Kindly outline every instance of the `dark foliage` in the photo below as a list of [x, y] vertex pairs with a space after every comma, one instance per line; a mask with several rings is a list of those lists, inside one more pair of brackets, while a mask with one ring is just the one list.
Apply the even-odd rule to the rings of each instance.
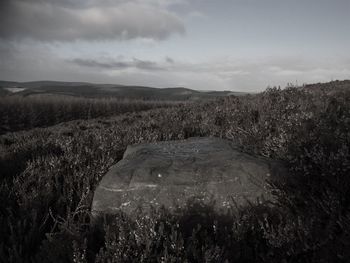
[[113, 98], [107, 99], [106, 98], [92, 99], [54, 95], [37, 95], [32, 97], [12, 96], [6, 96], [2, 97], [0, 92], [0, 134], [23, 130], [28, 130], [37, 127], [46, 127], [63, 122], [80, 119], [88, 119], [122, 114], [128, 112], [132, 112], [174, 105], [174, 103], [163, 101], [164, 102], [154, 101], [132, 100], [125, 100]]

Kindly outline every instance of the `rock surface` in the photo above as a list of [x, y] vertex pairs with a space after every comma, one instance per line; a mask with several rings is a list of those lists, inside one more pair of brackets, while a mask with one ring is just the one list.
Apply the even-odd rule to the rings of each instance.
[[181, 205], [185, 203], [188, 198], [195, 196], [212, 197], [216, 202], [216, 206], [226, 206], [231, 202], [232, 196], [239, 205], [244, 205], [248, 200], [253, 202], [262, 197], [266, 200], [272, 198], [267, 186], [266, 180], [279, 173], [284, 173], [283, 165], [265, 158], [252, 156], [242, 152], [229, 141], [217, 138], [191, 138], [186, 140], [162, 142], [129, 146], [124, 154], [123, 159], [113, 166], [101, 181], [95, 192], [92, 207], [92, 211], [95, 215], [101, 212], [112, 213], [120, 209], [130, 213], [139, 206], [146, 208], [151, 205], [156, 206], [163, 205], [170, 208], [174, 206], [174, 202]]

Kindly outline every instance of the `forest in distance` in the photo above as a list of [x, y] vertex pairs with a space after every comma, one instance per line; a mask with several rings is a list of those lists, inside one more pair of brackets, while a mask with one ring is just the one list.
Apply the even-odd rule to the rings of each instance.
[[[283, 89], [271, 88], [256, 94], [214, 94], [197, 99], [178, 97], [174, 100], [157, 99], [152, 95], [150, 99], [130, 98], [125, 99], [85, 96], [58, 93], [34, 95], [10, 93], [1, 88], [0, 102], [0, 262], [236, 262], [350, 262], [350, 80], [300, 86], [289, 86]], [[206, 136], [224, 138], [235, 142], [242, 151], [283, 161], [287, 164], [290, 174], [282, 184], [274, 185], [276, 201], [236, 207], [233, 201], [228, 210], [216, 211], [212, 203], [192, 200], [172, 212], [165, 208], [156, 209], [147, 217], [141, 211], [132, 219], [121, 212], [114, 216], [104, 218], [97, 224], [92, 219], [90, 210], [94, 191], [102, 177], [112, 165], [121, 159], [126, 148], [130, 144], [182, 139]]]

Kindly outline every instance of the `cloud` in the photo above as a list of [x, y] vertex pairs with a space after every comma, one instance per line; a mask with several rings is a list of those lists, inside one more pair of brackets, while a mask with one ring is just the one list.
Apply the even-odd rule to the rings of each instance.
[[[165, 83], [169, 86], [183, 85], [189, 88], [202, 89], [220, 89], [242, 91], [260, 91], [269, 86], [280, 86], [284, 87], [288, 83], [300, 83], [326, 82], [332, 79], [345, 79], [350, 77], [350, 64], [345, 60], [336, 59], [331, 64], [331, 59], [309, 60], [295, 57], [291, 58], [286, 57], [274, 58], [267, 57], [258, 59], [237, 59], [232, 58], [203, 61], [192, 62], [177, 60], [176, 61], [169, 57], [165, 57], [160, 61], [149, 61], [136, 59], [126, 60], [122, 57], [118, 59], [112, 59], [108, 58], [90, 59], [74, 59], [71, 63], [87, 69], [99, 69], [100, 73], [123, 80], [125, 82], [132, 83], [144, 79], [148, 85]], [[130, 77], [129, 81], [126, 77]]]
[[175, 62], [174, 59], [170, 58], [171, 57], [166, 57], [165, 59], [167, 63], [172, 64], [176, 63]]
[[[159, 64], [159, 63], [152, 61], [142, 60], [135, 58], [129, 61], [114, 60], [109, 58], [110, 59], [91, 59], [78, 58], [71, 60], [67, 60], [70, 62], [79, 66], [93, 68], [98, 68], [104, 70], [121, 70], [128, 69], [132, 68], [137, 69], [149, 71], [166, 70], [166, 67]], [[165, 59], [168, 61], [169, 57]]]
[[65, 0], [61, 1], [25, 0], [1, 0], [0, 7], [0, 39], [25, 39], [27, 38], [42, 41], [61, 41], [65, 42], [79, 40], [126, 40], [138, 38], [146, 38], [158, 40], [162, 40], [167, 38], [174, 34], [185, 34], [185, 28], [182, 20], [173, 13], [167, 10], [165, 4], [168, 1], [124, 1], [119, 0], [115, 1], [98, 1], [94, 0], [82, 1]]
[[350, 61], [348, 57], [309, 58], [305, 57], [277, 57], [245, 58], [229, 57], [198, 60], [167, 57], [167, 53], [157, 56], [137, 54], [125, 54], [122, 50], [121, 55], [116, 54], [114, 50], [101, 54], [95, 52], [67, 53], [61, 53], [58, 45], [42, 42], [12, 42], [6, 43], [0, 41], [0, 79], [19, 81], [44, 80], [42, 79], [69, 81], [79, 81], [133, 85], [145, 85], [159, 87], [165, 87], [184, 86], [190, 88], [204, 90], [262, 91], [268, 86], [284, 86], [288, 83], [296, 83], [300, 84], [307, 83], [324, 82], [337, 79], [350, 79]]

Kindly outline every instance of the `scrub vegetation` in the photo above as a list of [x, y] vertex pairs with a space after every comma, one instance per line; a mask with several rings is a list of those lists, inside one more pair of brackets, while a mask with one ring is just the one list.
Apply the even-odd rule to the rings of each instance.
[[7, 94], [7, 96], [0, 98], [0, 134], [13, 131], [28, 130], [37, 127], [46, 127], [63, 122], [80, 119], [88, 119], [100, 117], [104, 117], [121, 114], [128, 112], [142, 111], [154, 108], [165, 107], [176, 104], [174, 102], [160, 101], [155, 101], [135, 100], [115, 98], [101, 98], [97, 99], [89, 98], [76, 97], [64, 95], [38, 95], [31, 97], [27, 97], [19, 95], [13, 95], [11, 96]]
[[[35, 128], [27, 131], [9, 132], [0, 136], [0, 262], [348, 262], [350, 254], [350, 87], [344, 88], [344, 81], [303, 87], [271, 88], [257, 95], [231, 96], [212, 101], [194, 102], [178, 106], [141, 111], [143, 107], [135, 108], [130, 112], [115, 116], [83, 120], [86, 113], [84, 107], [78, 108], [77, 119], [45, 128]], [[244, 151], [285, 161], [290, 171], [289, 175], [278, 185], [272, 185], [277, 200], [273, 203], [251, 204], [244, 207], [236, 207], [233, 199], [231, 210], [216, 212], [212, 203], [203, 203], [195, 199], [171, 212], [165, 208], [156, 210], [147, 215], [141, 211], [131, 218], [121, 213], [93, 221], [90, 212], [93, 193], [99, 181], [111, 165], [121, 159], [127, 145], [135, 143], [182, 139], [194, 136], [215, 136], [233, 140]], [[61, 110], [43, 111], [37, 118], [51, 118]], [[49, 109], [54, 102], [48, 100], [43, 109]], [[28, 108], [24, 107], [15, 109], [25, 115]], [[62, 107], [62, 117], [68, 112]]]

